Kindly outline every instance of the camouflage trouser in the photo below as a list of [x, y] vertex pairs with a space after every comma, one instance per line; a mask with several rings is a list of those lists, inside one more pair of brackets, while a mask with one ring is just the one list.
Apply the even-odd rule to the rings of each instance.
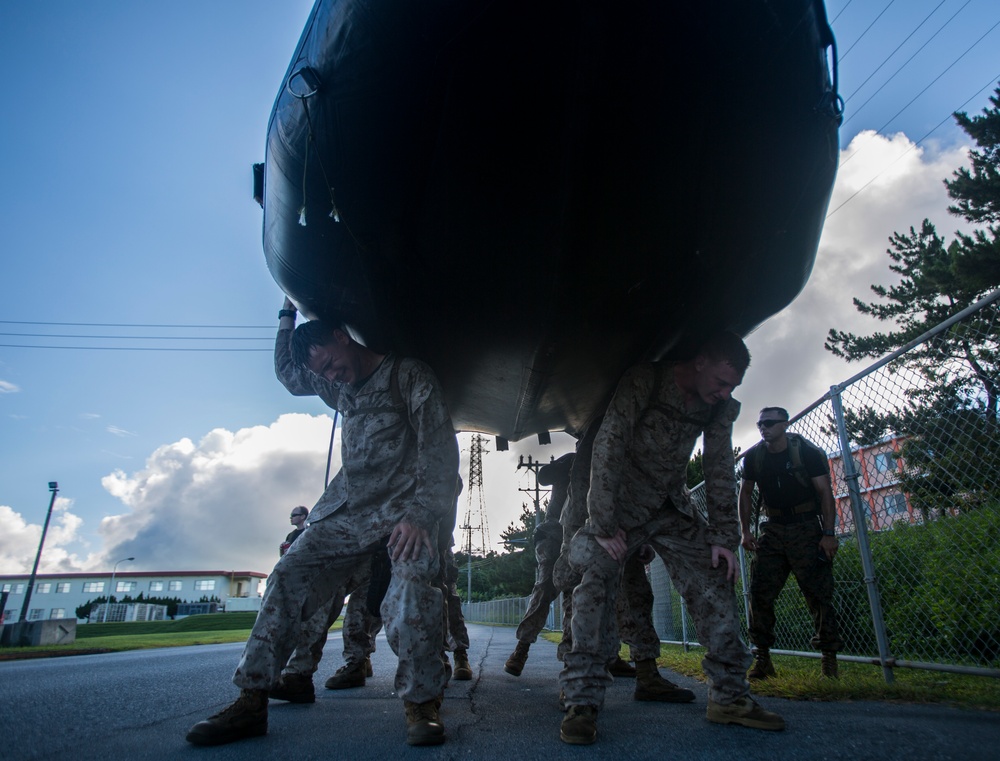
[[750, 587], [750, 608], [749, 637], [754, 646], [770, 649], [774, 644], [775, 615], [774, 604], [787, 580], [789, 573], [794, 574], [814, 622], [815, 634], [810, 642], [813, 647], [821, 650], [838, 651], [842, 648], [836, 612], [833, 606], [834, 583], [832, 563], [819, 559], [819, 543], [822, 537], [821, 528], [816, 521], [790, 525], [764, 523], [753, 560]]
[[[695, 622], [701, 644], [708, 650], [701, 664], [708, 679], [710, 700], [722, 704], [732, 703], [748, 693], [749, 687], [745, 675], [752, 659], [740, 638], [734, 587], [726, 578], [725, 562], [718, 568], [711, 568], [711, 548], [705, 536], [705, 523], [671, 510], [652, 537], [641, 529], [628, 533], [629, 552], [634, 554], [643, 543], [650, 543], [663, 560], [674, 585], [683, 597]], [[572, 650], [564, 656], [564, 668], [560, 675], [567, 705], [603, 706], [605, 692], [612, 679], [605, 666], [616, 653], [617, 639], [608, 635], [613, 632], [618, 589], [624, 568], [610, 557], [591, 534], [584, 530], [577, 533], [570, 546], [569, 563], [583, 576], [580, 583], [573, 591]]]
[[381, 620], [369, 614], [364, 604], [371, 572], [370, 563], [361, 563], [356, 573], [341, 587], [330, 593], [325, 584], [318, 582], [313, 589], [314, 600], [307, 601], [305, 608], [316, 607], [316, 612], [303, 623], [299, 642], [281, 673], [310, 676], [317, 671], [330, 628], [344, 609], [344, 601], [347, 594], [352, 594], [346, 610], [342, 633], [344, 640], [344, 658], [347, 663], [358, 663], [374, 651], [374, 639], [381, 627]]
[[[618, 655], [619, 643], [623, 642], [629, 645], [631, 659], [637, 661], [658, 657], [660, 653], [660, 642], [652, 620], [653, 594], [644, 565], [634, 553], [626, 559], [621, 578], [621, 594], [616, 595], [616, 616], [607, 623], [612, 627], [605, 635], [616, 643], [611, 656], [611, 661]], [[573, 589], [580, 581], [580, 575], [571, 569], [569, 562], [569, 544], [564, 544], [553, 573], [554, 582], [557, 588], [563, 590], [562, 607], [562, 639], [557, 648], [557, 656], [560, 661], [565, 661], [565, 655], [572, 650]]]
[[552, 573], [553, 567], [559, 552], [560, 542], [542, 540], [535, 545], [536, 565], [536, 580], [530, 596], [526, 611], [520, 622], [515, 635], [520, 642], [534, 643], [547, 620], [550, 606], [559, 594], [553, 582]]
[[461, 607], [461, 600], [457, 593], [456, 584], [458, 572], [453, 551], [450, 547], [441, 552], [442, 558], [442, 575], [438, 583], [445, 600], [445, 643], [448, 650], [469, 650], [469, 637]]
[[[303, 623], [316, 615], [327, 595], [347, 585], [349, 579], [369, 564], [376, 547], [369, 552], [358, 552], [358, 532], [352, 524], [356, 518], [341, 511], [310, 525], [279, 561], [269, 577], [259, 613], [232, 681], [240, 688], [269, 690], [277, 683], [280, 672], [297, 644]], [[440, 657], [443, 641], [441, 626], [443, 601], [440, 592], [432, 583], [438, 569], [437, 556], [424, 551], [418, 560], [393, 562], [392, 579], [381, 609], [389, 644], [398, 657], [395, 690], [403, 700], [422, 703], [438, 698], [444, 689], [444, 667]]]

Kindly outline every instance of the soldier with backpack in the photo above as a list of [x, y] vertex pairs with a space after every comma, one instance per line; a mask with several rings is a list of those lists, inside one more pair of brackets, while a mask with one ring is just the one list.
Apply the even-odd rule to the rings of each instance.
[[[560, 739], [570, 744], [591, 744], [597, 739], [597, 717], [612, 679], [606, 668], [619, 643], [611, 636], [620, 578], [626, 562], [647, 543], [663, 560], [672, 581], [686, 601], [706, 651], [702, 664], [709, 682], [708, 721], [769, 730], [783, 730], [784, 720], [752, 700], [745, 674], [751, 658], [740, 636], [734, 585], [737, 564], [733, 553], [739, 541], [735, 504], [736, 488], [731, 429], [741, 407], [730, 395], [741, 382], [751, 357], [739, 336], [727, 332], [708, 337], [694, 357], [682, 361], [639, 364], [626, 372], [620, 381], [594, 441], [587, 503], [588, 519], [571, 540], [566, 560], [581, 579], [573, 590], [572, 649], [564, 655], [564, 668], [560, 675], [567, 711], [560, 728]], [[686, 483], [688, 461], [698, 437], [703, 436], [708, 520], [695, 509]]]
[[[749, 637], [756, 650], [756, 659], [747, 676], [751, 680], [765, 679], [776, 674], [769, 652], [774, 643], [775, 614], [774, 604], [790, 573], [794, 574], [814, 621], [815, 631], [811, 644], [822, 652], [822, 675], [837, 678], [836, 652], [842, 647], [836, 613], [832, 603], [834, 586], [832, 563], [839, 547], [835, 532], [836, 512], [825, 451], [797, 434], [786, 432], [790, 415], [784, 408], [767, 406], [760, 411], [757, 425], [762, 441], [750, 448], [744, 456], [739, 511], [743, 547], [755, 553], [750, 585]], [[760, 512], [766, 518], [756, 539], [751, 531], [752, 498], [755, 483], [760, 493]]]

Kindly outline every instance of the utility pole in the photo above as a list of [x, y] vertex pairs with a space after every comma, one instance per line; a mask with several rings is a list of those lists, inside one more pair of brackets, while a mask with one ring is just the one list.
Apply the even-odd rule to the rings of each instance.
[[[489, 534], [483, 492], [482, 455], [484, 451], [484, 445], [485, 437], [477, 432], [471, 436], [469, 479], [466, 487], [468, 505], [464, 525], [459, 527], [466, 532], [467, 572], [467, 602], [471, 604], [472, 580], [472, 560], [473, 548], [472, 533], [474, 529], [480, 532], [481, 552], [485, 556], [489, 546]], [[473, 526], [473, 519], [474, 500], [478, 500], [478, 514], [479, 526]]]
[[543, 490], [539, 488], [538, 479], [538, 471], [544, 466], [554, 461], [554, 456], [550, 457], [550, 462], [534, 461], [529, 453], [526, 462], [523, 454], [519, 457], [519, 461], [517, 466], [517, 470], [524, 468], [532, 471], [535, 482], [533, 488], [519, 488], [520, 491], [530, 494], [534, 492], [533, 500], [535, 515], [535, 529], [541, 524], [541, 495], [542, 491], [549, 494], [549, 490]]
[[20, 622], [27, 621], [32, 590], [35, 584], [37, 571], [54, 504], [58, 490], [58, 483], [54, 481], [48, 483], [48, 487], [51, 493], [50, 503], [44, 524], [39, 545], [34, 564], [27, 587], [20, 617]]

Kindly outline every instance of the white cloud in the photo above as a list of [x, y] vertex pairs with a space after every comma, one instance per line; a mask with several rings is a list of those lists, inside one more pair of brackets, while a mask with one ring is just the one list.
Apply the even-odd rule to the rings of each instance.
[[102, 415], [95, 413], [80, 413], [79, 417], [86, 420], [99, 419]]
[[[65, 547], [79, 539], [79, 531], [83, 523], [81, 518], [71, 512], [73, 501], [59, 497], [55, 502], [39, 565], [39, 572], [48, 573], [81, 571], [89, 561], [68, 552]], [[22, 514], [5, 505], [0, 505], [0, 573], [26, 573], [33, 567], [41, 536], [43, 525], [27, 523]]]
[[136, 433], [128, 431], [117, 426], [111, 425], [106, 427], [107, 432], [119, 437], [133, 437], [137, 435]]
[[21, 391], [20, 387], [8, 381], [0, 380], [0, 393], [15, 393]]
[[[330, 417], [288, 413], [268, 426], [258, 426], [233, 432], [215, 428], [196, 444], [188, 438], [160, 447], [150, 455], [142, 469], [130, 474], [119, 470], [101, 480], [105, 489], [124, 504], [128, 511], [102, 519], [100, 531], [104, 539], [104, 558], [136, 556], [136, 567], [152, 570], [173, 569], [220, 569], [269, 571], [278, 557], [276, 548], [291, 528], [288, 522], [288, 508], [297, 504], [313, 505], [322, 493], [331, 422]], [[339, 463], [339, 432], [334, 457]]]
[[770, 405], [785, 406], [793, 415], [824, 395], [830, 388], [863, 370], [868, 363], [845, 363], [822, 347], [830, 327], [866, 335], [885, 326], [855, 310], [852, 299], [876, 300], [869, 287], [873, 284], [885, 285], [899, 281], [888, 269], [889, 236], [920, 226], [924, 218], [932, 220], [941, 236], [950, 239], [955, 229], [968, 230], [964, 221], [947, 213], [949, 199], [943, 184], [959, 166], [968, 164], [965, 147], [942, 151], [917, 147], [902, 133], [887, 138], [870, 131], [859, 133], [844, 152], [812, 276], [794, 303], [753, 332], [746, 341], [754, 359], [745, 381], [736, 396], [744, 403], [744, 412], [737, 424], [735, 442], [745, 448], [759, 439], [753, 426], [759, 408]]

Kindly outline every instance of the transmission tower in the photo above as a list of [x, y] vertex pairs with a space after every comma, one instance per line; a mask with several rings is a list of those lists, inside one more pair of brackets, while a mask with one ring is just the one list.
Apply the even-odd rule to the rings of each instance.
[[[464, 524], [460, 527], [466, 534], [465, 548], [467, 556], [467, 579], [468, 601], [471, 602], [471, 593], [472, 589], [471, 578], [472, 565], [471, 561], [473, 553], [477, 551], [485, 558], [490, 546], [489, 532], [483, 492], [482, 455], [484, 451], [485, 437], [475, 432], [471, 438], [469, 477], [466, 487], [467, 497], [467, 510]], [[479, 545], [474, 547], [473, 540], [474, 532], [478, 532]]]

